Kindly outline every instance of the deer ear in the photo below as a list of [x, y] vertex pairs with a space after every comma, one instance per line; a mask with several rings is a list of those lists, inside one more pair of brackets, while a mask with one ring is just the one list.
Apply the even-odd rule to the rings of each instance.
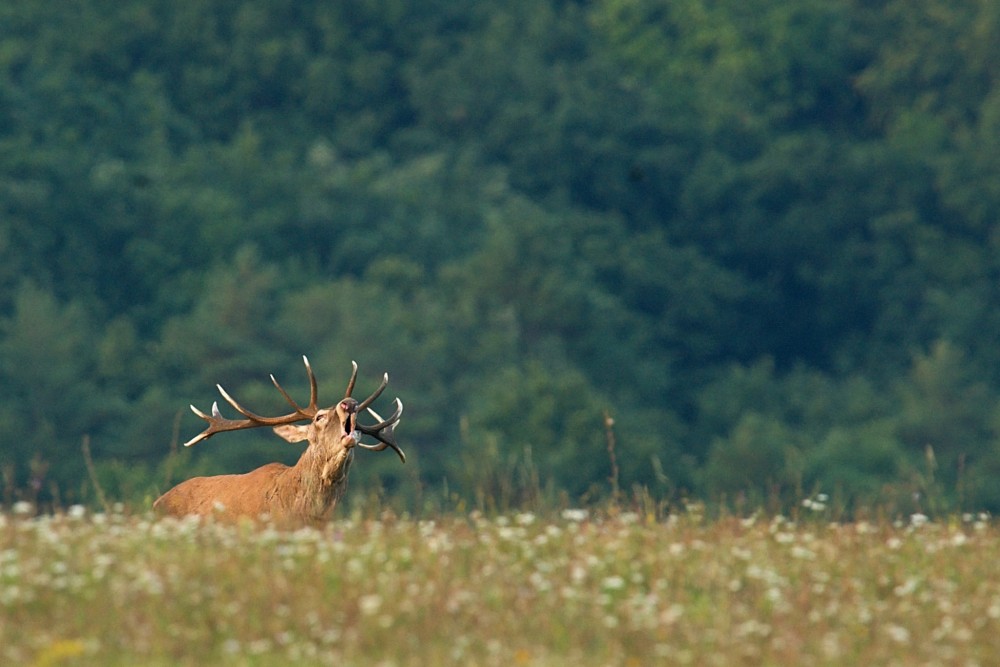
[[285, 424], [273, 428], [273, 431], [279, 436], [291, 443], [294, 443], [308, 440], [308, 426], [300, 425]]

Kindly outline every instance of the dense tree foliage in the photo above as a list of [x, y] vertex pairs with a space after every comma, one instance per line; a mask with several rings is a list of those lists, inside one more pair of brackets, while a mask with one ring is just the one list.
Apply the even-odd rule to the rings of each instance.
[[297, 453], [267, 434], [243, 433], [178, 454], [176, 444], [202, 428], [185, 405], [210, 405], [216, 381], [262, 411], [283, 407], [266, 376], [272, 371], [295, 393], [307, 391], [298, 355], [308, 353], [326, 400], [339, 396], [353, 357], [370, 386], [386, 368], [406, 406], [407, 467], [386, 456], [362, 456], [358, 484], [410, 502], [523, 502], [539, 491], [574, 502], [610, 493], [611, 442], [621, 489], [644, 488], [657, 497], [788, 503], [817, 491], [833, 494], [844, 507], [886, 502], [902, 509], [1000, 509], [1000, 411], [1000, 8], [988, 0], [655, 1], [404, 3], [393, 0], [56, 3], [27, 0], [0, 6], [0, 445], [6, 494], [57, 493], [62, 500], [93, 498], [80, 445], [87, 439], [105, 490], [139, 502], [183, 474], [242, 470]]

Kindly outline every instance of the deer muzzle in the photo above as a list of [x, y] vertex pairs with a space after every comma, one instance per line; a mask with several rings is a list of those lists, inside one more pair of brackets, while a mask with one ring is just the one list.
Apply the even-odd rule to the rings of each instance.
[[344, 440], [344, 446], [347, 448], [353, 447], [361, 440], [361, 434], [357, 427], [356, 421], [358, 404], [356, 400], [349, 398], [344, 400], [340, 403], [338, 412], [343, 416], [341, 422], [342, 436]]

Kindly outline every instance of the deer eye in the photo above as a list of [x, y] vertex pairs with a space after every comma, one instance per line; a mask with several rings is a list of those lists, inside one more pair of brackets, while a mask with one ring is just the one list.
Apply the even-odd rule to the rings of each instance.
[[315, 420], [318, 424], [319, 423], [326, 420], [327, 414], [325, 413], [321, 413], [316, 415]]

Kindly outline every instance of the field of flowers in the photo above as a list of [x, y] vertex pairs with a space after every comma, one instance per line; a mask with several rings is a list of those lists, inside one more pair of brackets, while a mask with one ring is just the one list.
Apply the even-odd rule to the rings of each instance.
[[359, 664], [384, 665], [687, 665], [996, 664], [1000, 646], [1000, 530], [985, 516], [967, 516], [941, 522], [917, 516], [904, 522], [834, 523], [809, 518], [796, 523], [782, 517], [706, 520], [693, 513], [656, 518], [631, 513], [567, 511], [545, 518], [526, 513], [506, 516], [444, 515], [434, 520], [343, 518], [320, 530], [281, 531], [268, 527], [216, 525], [70, 508], [66, 513], [34, 518], [25, 507], [0, 515], [0, 664], [48, 665]]

